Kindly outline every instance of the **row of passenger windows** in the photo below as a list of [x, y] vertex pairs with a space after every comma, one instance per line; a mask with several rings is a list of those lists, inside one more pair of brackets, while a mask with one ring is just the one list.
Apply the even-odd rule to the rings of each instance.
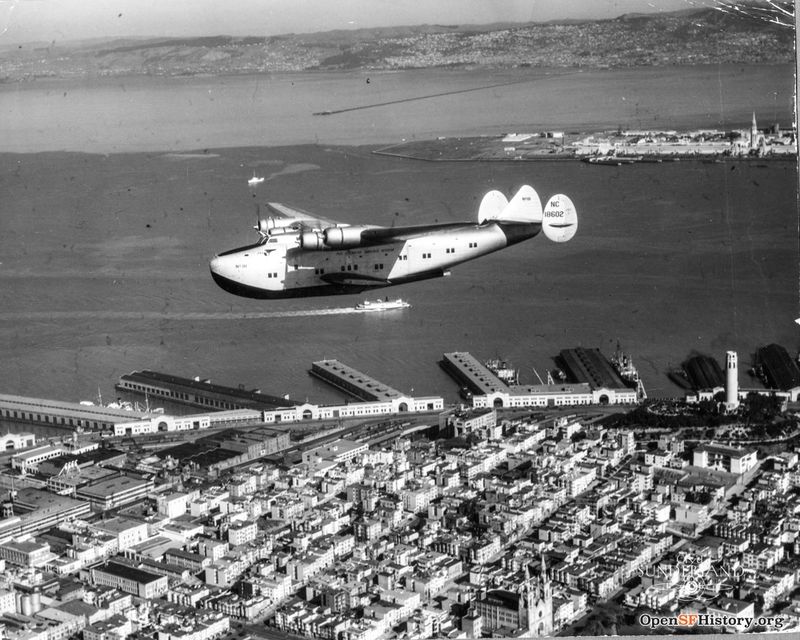
[[[358, 264], [340, 265], [340, 271], [358, 271], [359, 269]], [[376, 271], [384, 269], [384, 263], [377, 263], [373, 265], [373, 269]], [[432, 259], [432, 252], [426, 252], [421, 254], [422, 259]], [[323, 275], [325, 272], [325, 268], [315, 268], [315, 275]], [[398, 256], [398, 260], [407, 261], [409, 256], [406, 254]], [[446, 248], [446, 254], [454, 254], [456, 250], [453, 248]], [[469, 242], [469, 248], [477, 248], [477, 242]], [[278, 273], [268, 273], [269, 278], [278, 277]], [[293, 265], [295, 270], [298, 270], [298, 265]]]

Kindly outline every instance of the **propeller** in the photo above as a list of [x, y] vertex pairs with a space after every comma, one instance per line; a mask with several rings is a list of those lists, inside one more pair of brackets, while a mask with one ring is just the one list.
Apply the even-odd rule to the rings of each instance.
[[264, 238], [269, 234], [265, 234], [261, 229], [260, 218], [260, 204], [256, 203], [255, 205], [256, 209], [256, 224], [253, 228], [259, 233], [262, 238]]

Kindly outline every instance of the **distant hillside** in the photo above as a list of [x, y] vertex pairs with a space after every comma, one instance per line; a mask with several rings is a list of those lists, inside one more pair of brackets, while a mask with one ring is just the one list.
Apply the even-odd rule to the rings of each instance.
[[11, 81], [44, 77], [219, 74], [342, 69], [398, 69], [436, 67], [502, 67], [525, 66], [558, 67], [610, 67], [720, 63], [778, 63], [794, 61], [794, 32], [791, 28], [708, 8], [656, 14], [627, 14], [612, 20], [486, 25], [429, 25], [336, 31], [263, 37], [135, 38], [12, 48], [0, 56], [0, 79]]

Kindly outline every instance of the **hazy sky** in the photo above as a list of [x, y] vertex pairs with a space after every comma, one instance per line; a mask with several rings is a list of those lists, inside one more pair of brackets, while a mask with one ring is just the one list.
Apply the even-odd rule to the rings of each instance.
[[112, 36], [266, 35], [293, 32], [310, 32], [330, 29], [434, 23], [448, 24], [485, 23], [497, 21], [542, 21], [567, 17], [614, 17], [627, 12], [669, 11], [707, 4], [713, 0], [0, 0], [0, 44], [36, 41], [59, 41]]

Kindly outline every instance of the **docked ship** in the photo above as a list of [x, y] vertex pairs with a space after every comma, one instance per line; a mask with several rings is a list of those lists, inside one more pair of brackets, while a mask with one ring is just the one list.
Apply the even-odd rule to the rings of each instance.
[[643, 160], [642, 156], [626, 156], [610, 155], [608, 156], [592, 156], [587, 158], [583, 158], [583, 161], [593, 164], [604, 165], [619, 166], [625, 164], [632, 164]]
[[354, 310], [367, 312], [376, 311], [382, 311], [406, 308], [410, 308], [411, 304], [399, 298], [392, 300], [387, 299], [374, 301], [366, 300], [356, 305]]
[[640, 378], [637, 368], [634, 365], [631, 357], [622, 351], [618, 341], [616, 350], [611, 359], [611, 364], [626, 384], [631, 387], [637, 389], [637, 394], [639, 401], [645, 400], [647, 396], [643, 383]]
[[507, 361], [500, 359], [492, 359], [484, 362], [485, 366], [506, 385], [518, 385], [518, 370], [514, 369]]

